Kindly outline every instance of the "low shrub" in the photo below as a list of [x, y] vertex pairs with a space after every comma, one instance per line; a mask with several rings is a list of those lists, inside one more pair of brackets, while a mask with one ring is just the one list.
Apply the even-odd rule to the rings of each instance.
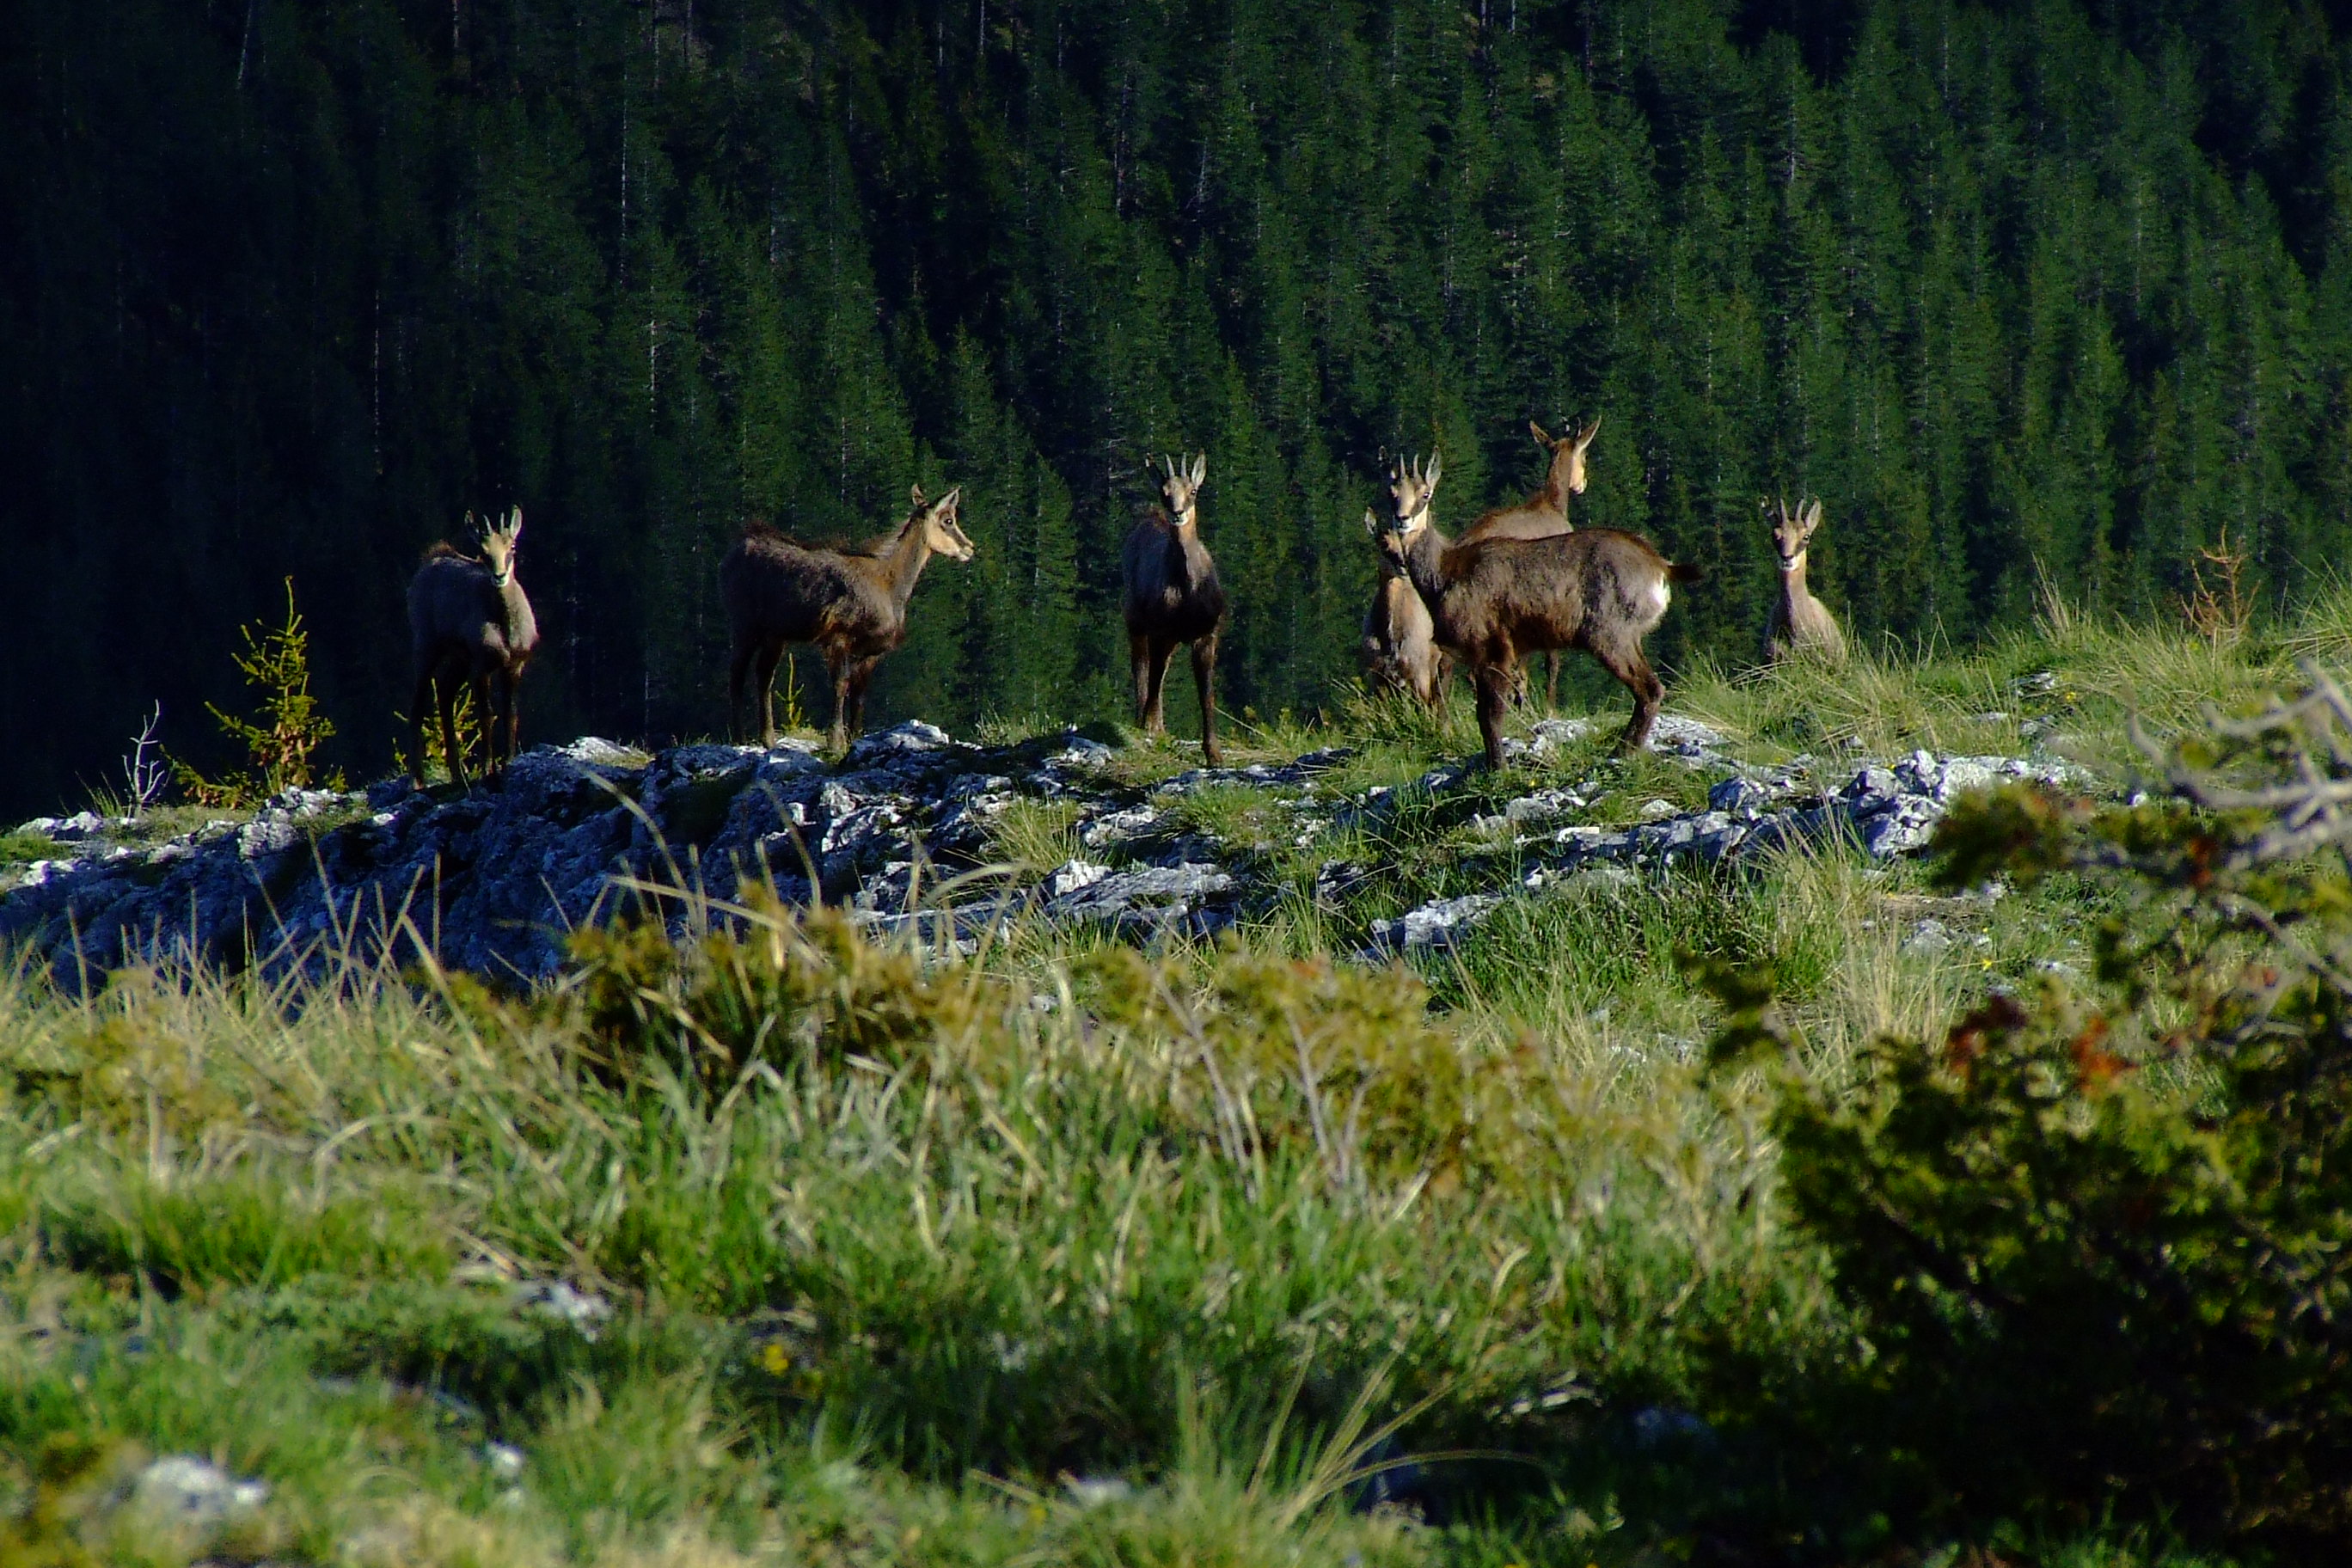
[[1846, 1088], [1797, 1071], [1797, 1042], [1763, 990], [1726, 987], [1736, 1016], [1721, 1044], [1727, 1057], [1767, 1044], [1784, 1052], [1775, 1131], [1783, 1142], [1782, 1181], [1797, 1224], [1825, 1247], [1857, 1335], [1848, 1373], [1810, 1397], [1816, 1461], [1874, 1469], [1878, 1498], [1913, 1514], [1978, 1528], [1993, 1520], [2161, 1519], [2197, 1538], [2311, 1548], [2352, 1531], [2352, 825], [2340, 807], [2352, 795], [2352, 708], [2323, 678], [2306, 697], [2247, 722], [2223, 723], [2165, 757], [2165, 798], [2114, 810], [2012, 789], [1953, 814], [1938, 836], [1943, 880], [1958, 889], [1999, 874], [2021, 886], [2061, 871], [2107, 879], [2131, 894], [2103, 932], [2097, 984], [1990, 996], [1934, 1041], [1882, 1039]]

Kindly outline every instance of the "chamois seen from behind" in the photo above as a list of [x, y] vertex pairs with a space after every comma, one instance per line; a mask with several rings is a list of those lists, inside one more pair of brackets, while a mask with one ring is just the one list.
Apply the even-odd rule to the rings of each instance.
[[412, 777], [420, 786], [425, 781], [427, 707], [437, 709], [446, 761], [452, 779], [462, 787], [469, 784], [454, 720], [454, 702], [460, 688], [473, 690], [475, 715], [483, 731], [486, 773], [495, 778], [515, 752], [519, 739], [518, 683], [540, 640], [530, 605], [516, 577], [517, 552], [523, 517], [518, 507], [502, 522], [491, 521], [478, 531], [479, 558], [468, 557], [444, 541], [432, 546], [409, 587], [407, 599], [415, 679], [411, 704], [414, 747], [410, 761]]
[[1590, 653], [1633, 695], [1633, 712], [1619, 744], [1627, 751], [1644, 747], [1663, 699], [1664, 686], [1643, 654], [1643, 640], [1662, 620], [1671, 601], [1671, 584], [1698, 579], [1697, 568], [1668, 562], [1648, 541], [1621, 531], [1593, 529], [1527, 540], [1492, 539], [1465, 543], [1446, 539], [1431, 522], [1430, 507], [1442, 473], [1442, 460], [1433, 456], [1426, 468], [1398, 462], [1391, 474], [1395, 519], [1373, 534], [1382, 552], [1410, 578], [1431, 615], [1437, 642], [1470, 667], [1486, 760], [1491, 769], [1502, 765], [1501, 721], [1520, 658], [1535, 651], [1579, 647]]
[[1844, 637], [1833, 615], [1808, 591], [1807, 572], [1810, 541], [1822, 521], [1822, 502], [1817, 499], [1791, 512], [1784, 500], [1762, 503], [1778, 562], [1780, 590], [1768, 617], [1762, 653], [1767, 663], [1778, 663], [1801, 657], [1816, 658], [1833, 665], [1843, 665], [1848, 657]]
[[1131, 529], [1122, 550], [1123, 612], [1130, 644], [1139, 723], [1148, 735], [1164, 731], [1162, 691], [1168, 664], [1177, 647], [1189, 644], [1201, 709], [1203, 752], [1211, 766], [1223, 763], [1214, 723], [1213, 675], [1219, 636], [1228, 605], [1214, 563], [1199, 535], [1198, 497], [1205, 477], [1205, 452], [1181, 466], [1174, 458], [1163, 458], [1165, 510], [1154, 506]]
[[829, 745], [840, 752], [862, 731], [865, 695], [875, 667], [904, 640], [909, 599], [932, 553], [969, 562], [974, 547], [959, 524], [960, 488], [927, 504], [920, 484], [912, 487], [910, 512], [892, 532], [852, 549], [804, 546], [761, 524], [751, 524], [720, 563], [720, 586], [732, 633], [729, 693], [730, 732], [740, 740], [747, 679], [756, 689], [761, 745], [776, 744], [772, 690], [775, 671], [788, 645], [813, 644], [822, 651], [835, 690]]

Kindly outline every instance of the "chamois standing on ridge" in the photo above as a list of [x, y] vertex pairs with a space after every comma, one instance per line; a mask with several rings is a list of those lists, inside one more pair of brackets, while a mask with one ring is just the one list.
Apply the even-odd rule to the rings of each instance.
[[1533, 651], [1581, 647], [1633, 693], [1634, 710], [1619, 744], [1626, 751], [1644, 747], [1663, 699], [1664, 686], [1643, 653], [1642, 640], [1662, 620], [1671, 601], [1671, 584], [1698, 579], [1697, 567], [1668, 562], [1646, 539], [1616, 530], [1587, 530], [1528, 540], [1495, 539], [1463, 543], [1442, 536], [1429, 520], [1430, 506], [1442, 473], [1442, 458], [1433, 455], [1425, 468], [1398, 461], [1391, 475], [1395, 520], [1373, 533], [1380, 549], [1408, 576], [1431, 613], [1437, 641], [1470, 667], [1486, 763], [1492, 769], [1503, 764], [1501, 721], [1519, 658]]
[[959, 525], [960, 487], [927, 505], [920, 484], [912, 486], [910, 512], [894, 531], [854, 548], [806, 547], [760, 523], [751, 524], [720, 563], [720, 587], [732, 634], [729, 694], [730, 734], [742, 739], [741, 710], [747, 679], [756, 682], [761, 744], [775, 745], [772, 683], [787, 645], [811, 644], [822, 650], [835, 689], [830, 748], [841, 752], [862, 729], [864, 700], [873, 669], [904, 640], [908, 605], [929, 559], [934, 552], [961, 563], [971, 559], [974, 547]]
[[1762, 648], [1767, 663], [1779, 663], [1801, 657], [1817, 658], [1833, 665], [1844, 665], [1848, 654], [1844, 639], [1834, 616], [1808, 591], [1807, 564], [1810, 540], [1822, 521], [1822, 505], [1818, 498], [1792, 513], [1784, 500], [1762, 503], [1778, 561], [1780, 587], [1769, 616]]
[[502, 521], [489, 521], [478, 529], [479, 558], [467, 556], [444, 540], [430, 547], [406, 594], [416, 683], [411, 703], [414, 748], [410, 761], [412, 778], [420, 786], [425, 781], [427, 706], [437, 707], [445, 756], [452, 779], [462, 787], [469, 785], [454, 721], [453, 704], [461, 685], [472, 688], [475, 714], [483, 730], [486, 774], [496, 778], [516, 751], [519, 738], [518, 683], [540, 640], [532, 608], [516, 577], [516, 555], [523, 517], [518, 506]]
[[[1493, 539], [1535, 539], [1574, 531], [1568, 511], [1570, 497], [1582, 494], [1587, 487], [1586, 453], [1601, 427], [1598, 416], [1580, 432], [1555, 437], [1532, 420], [1528, 427], [1536, 444], [1550, 457], [1544, 485], [1517, 505], [1495, 509], [1479, 517], [1455, 539], [1457, 544]], [[1555, 652], [1547, 654], [1546, 707], [1556, 707], [1560, 659]], [[1528, 679], [1524, 668], [1514, 687], [1513, 703], [1523, 704], [1527, 699]]]
[[[1452, 660], [1435, 643], [1433, 624], [1417, 592], [1399, 566], [1383, 554], [1380, 559], [1381, 579], [1365, 618], [1360, 651], [1368, 683], [1375, 690], [1404, 690], [1433, 710], [1442, 705]], [[1376, 514], [1367, 507], [1364, 519], [1368, 530], [1378, 530]]]
[[1165, 510], [1151, 507], [1127, 535], [1122, 552], [1123, 613], [1130, 644], [1139, 723], [1149, 735], [1164, 731], [1162, 691], [1168, 664], [1177, 646], [1189, 643], [1201, 710], [1203, 751], [1211, 766], [1223, 763], [1214, 726], [1213, 673], [1219, 634], [1228, 605], [1214, 563], [1198, 532], [1198, 492], [1205, 478], [1206, 456], [1201, 452], [1183, 467], [1173, 458], [1163, 458]]

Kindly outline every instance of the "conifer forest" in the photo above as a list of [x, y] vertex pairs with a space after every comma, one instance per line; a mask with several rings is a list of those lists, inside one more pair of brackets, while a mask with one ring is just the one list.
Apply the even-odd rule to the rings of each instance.
[[[410, 680], [402, 592], [424, 549], [478, 516], [524, 510], [522, 564], [546, 639], [527, 690], [525, 742], [594, 731], [648, 744], [724, 728], [727, 646], [716, 568], [750, 519], [810, 540], [867, 537], [899, 521], [910, 485], [960, 486], [973, 560], [934, 569], [872, 699], [877, 721], [1123, 712], [1118, 548], [1163, 452], [1206, 450], [1201, 516], [1232, 599], [1219, 687], [1241, 720], [1321, 710], [1345, 684], [1377, 561], [1360, 524], [1385, 457], [1443, 451], [1447, 528], [1540, 480], [1528, 426], [1604, 419], [1576, 519], [1637, 531], [1706, 571], [1653, 645], [1664, 665], [1753, 659], [1774, 583], [1759, 500], [1818, 496], [1828, 516], [1811, 581], [1861, 645], [1964, 648], [2031, 618], [2042, 593], [2128, 616], [2175, 616], [2200, 552], [2227, 539], [2273, 609], [2336, 581], [2352, 548], [2352, 6], [2290, 0], [1811, 3], [1795, 0], [92, 0], [16, 7], [0, 79], [0, 523], [9, 634], [0, 644], [0, 807], [45, 810], [109, 772], [154, 702], [172, 752], [208, 765], [228, 752], [205, 709], [236, 697], [237, 627], [281, 615], [290, 577], [340, 764], [357, 776], [388, 769]], [[783, 697], [822, 720], [829, 699], [805, 653]]]

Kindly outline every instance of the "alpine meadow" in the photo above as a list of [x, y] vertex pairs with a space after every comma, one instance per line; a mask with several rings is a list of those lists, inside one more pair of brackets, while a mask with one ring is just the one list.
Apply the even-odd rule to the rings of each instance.
[[87, 0], [12, 7], [0, 61], [0, 1567], [602, 1568], [2300, 1568], [2352, 1555], [2352, 0]]

